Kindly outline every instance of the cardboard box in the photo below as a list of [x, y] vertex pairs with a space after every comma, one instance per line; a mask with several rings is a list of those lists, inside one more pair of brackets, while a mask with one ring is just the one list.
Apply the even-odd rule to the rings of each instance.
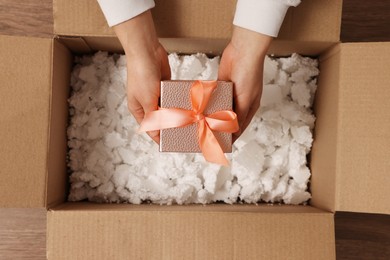
[[[2, 180], [0, 184], [0, 207], [47, 207], [47, 259], [331, 259], [335, 259], [334, 211], [345, 211], [390, 214], [389, 198], [390, 168], [390, 91], [388, 87], [390, 66], [390, 43], [339, 43], [342, 2], [337, 0], [319, 0], [303, 1], [298, 8], [289, 10], [279, 38], [273, 42], [270, 53], [285, 55], [295, 52], [318, 57], [320, 61], [319, 84], [315, 102], [316, 126], [310, 166], [312, 173], [311, 185], [312, 199], [309, 206], [263, 205], [244, 205], [172, 206], [78, 203], [66, 203], [68, 173], [66, 169], [66, 129], [68, 117], [67, 99], [73, 55], [100, 50], [121, 51], [120, 45], [108, 27], [95, 0], [54, 0], [55, 38], [48, 39], [0, 36], [0, 76], [2, 80], [0, 91], [0, 141], [1, 145], [0, 168]], [[166, 0], [158, 2], [154, 10], [156, 25], [162, 41], [168, 50], [190, 53], [199, 51], [219, 55], [230, 36], [235, 1], [219, 0]]]

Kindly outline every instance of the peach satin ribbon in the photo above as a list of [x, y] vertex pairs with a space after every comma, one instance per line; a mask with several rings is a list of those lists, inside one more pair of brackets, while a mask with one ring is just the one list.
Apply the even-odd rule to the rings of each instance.
[[204, 115], [203, 113], [215, 88], [217, 87], [217, 81], [195, 81], [191, 87], [191, 93], [192, 110], [188, 110], [179, 108], [159, 108], [159, 110], [153, 111], [146, 114], [141, 124], [139, 132], [150, 131], [178, 127], [183, 127], [195, 123], [198, 125], [198, 137], [199, 145], [204, 156], [207, 161], [224, 165], [230, 165], [225, 157], [222, 149], [212, 131], [215, 131], [231, 133], [237, 132], [239, 128], [236, 114], [233, 111], [227, 110], [218, 111], [209, 115]]

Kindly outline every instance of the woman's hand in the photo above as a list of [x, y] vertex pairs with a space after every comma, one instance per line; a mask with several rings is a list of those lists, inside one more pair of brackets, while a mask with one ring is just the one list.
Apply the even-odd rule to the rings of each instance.
[[[170, 79], [170, 69], [168, 61], [167, 53], [158, 40], [154, 26], [151, 11], [147, 11], [134, 18], [115, 26], [114, 29], [125, 51], [127, 62], [127, 92], [128, 106], [129, 110], [133, 115], [139, 124], [143, 120], [145, 113], [152, 111], [157, 110], [158, 106], [158, 99], [160, 95], [160, 84], [161, 80]], [[155, 142], [159, 143], [159, 131], [147, 132]]]
[[262, 92], [263, 82], [263, 69], [265, 56], [272, 39], [272, 37], [248, 30], [240, 27], [234, 26], [233, 35], [231, 41], [227, 46], [224, 51], [221, 59], [218, 76], [218, 80], [225, 80], [234, 82], [234, 110], [237, 115], [240, 128], [239, 132], [234, 134], [234, 141], [239, 137], [249, 124], [259, 107]]

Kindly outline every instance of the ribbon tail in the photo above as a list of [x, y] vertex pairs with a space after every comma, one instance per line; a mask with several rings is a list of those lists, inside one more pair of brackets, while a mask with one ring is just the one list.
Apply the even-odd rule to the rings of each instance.
[[219, 111], [210, 115], [208, 115], [205, 119], [210, 129], [220, 132], [234, 133], [238, 131], [239, 129], [238, 121], [237, 119], [237, 115], [232, 111], [226, 110], [222, 110], [224, 111]]
[[193, 112], [190, 110], [181, 109], [177, 108], [172, 108], [170, 109], [161, 109], [147, 113], [144, 118], [140, 125], [139, 132], [158, 130], [176, 127], [180, 127], [188, 125], [194, 122]]
[[217, 140], [212, 131], [208, 126], [205, 120], [200, 120], [198, 123], [198, 134], [199, 144], [202, 152], [206, 160], [210, 162], [227, 166], [229, 165], [229, 163], [225, 156], [221, 147]]

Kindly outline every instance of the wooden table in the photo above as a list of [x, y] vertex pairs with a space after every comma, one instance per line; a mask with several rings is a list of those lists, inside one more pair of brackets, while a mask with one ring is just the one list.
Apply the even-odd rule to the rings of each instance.
[[[336, 246], [337, 259], [365, 259], [369, 260], [390, 259], [390, 215], [363, 214], [339, 212], [335, 216]], [[46, 259], [46, 209], [0, 209], [0, 259]], [[341, 33], [341, 42], [380, 41], [390, 41], [390, 0], [344, 0]], [[0, 34], [51, 37], [53, 29], [52, 0], [25, 0], [21, 1], [13, 0], [0, 0]]]

